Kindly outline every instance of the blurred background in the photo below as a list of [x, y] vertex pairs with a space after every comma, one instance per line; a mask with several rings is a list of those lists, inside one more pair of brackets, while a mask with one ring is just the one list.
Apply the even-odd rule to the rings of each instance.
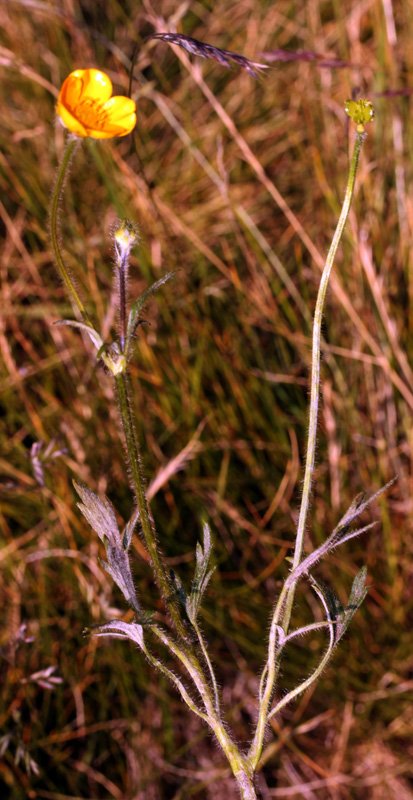
[[[335, 268], [326, 307], [322, 368], [323, 390], [316, 475], [306, 547], [308, 553], [328, 535], [357, 493], [374, 491], [397, 475], [397, 481], [364, 518], [380, 522], [364, 539], [349, 542], [317, 568], [317, 576], [333, 586], [344, 605], [355, 573], [367, 564], [369, 595], [319, 684], [271, 722], [258, 779], [262, 798], [413, 798], [413, 613], [412, 530], [413, 290], [412, 119], [413, 17], [411, 4], [389, 0], [192, 2], [92, 0], [8, 0], [0, 6], [0, 57], [1, 395], [0, 513], [1, 608], [0, 793], [3, 798], [66, 800], [142, 800], [237, 797], [223, 757], [199, 721], [128, 643], [83, 637], [83, 628], [129, 612], [99, 561], [103, 548], [77, 509], [72, 480], [78, 478], [111, 498], [124, 521], [132, 507], [111, 380], [95, 362], [92, 347], [77, 331], [52, 324], [73, 314], [53, 265], [48, 232], [48, 204], [66, 133], [55, 119], [54, 106], [61, 81], [75, 68], [95, 66], [110, 74], [116, 94], [127, 93], [132, 52], [139, 45], [132, 91], [138, 105], [138, 124], [133, 136], [105, 142], [83, 141], [74, 160], [61, 214], [63, 247], [89, 311], [107, 341], [115, 333], [116, 313], [110, 231], [118, 218], [138, 223], [142, 239], [132, 258], [130, 289], [133, 298], [170, 269], [178, 273], [149, 304], [139, 333], [132, 375], [138, 429], [154, 515], [168, 564], [188, 582], [203, 519], [211, 521], [216, 569], [201, 618], [223, 691], [228, 720], [239, 742], [248, 742], [255, 717], [258, 675], [264, 661], [270, 609], [288, 569], [298, 512], [306, 432], [311, 323], [320, 273], [340, 209], [354, 135], [343, 112], [346, 98], [360, 94], [374, 101], [376, 115], [363, 150], [354, 202]], [[230, 70], [146, 37], [158, 31], [178, 31], [270, 65], [256, 80], [236, 66]], [[325, 646], [322, 632], [289, 648], [281, 677], [280, 694], [308, 675]], [[161, 611], [142, 544], [136, 535], [132, 562], [140, 597], [147, 608]], [[309, 587], [303, 584], [297, 598], [294, 625], [321, 618], [321, 610]]]

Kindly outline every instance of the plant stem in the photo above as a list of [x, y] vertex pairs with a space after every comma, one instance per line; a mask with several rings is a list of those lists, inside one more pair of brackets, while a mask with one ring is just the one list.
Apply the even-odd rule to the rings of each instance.
[[[212, 698], [210, 687], [195, 653], [187, 646], [188, 633], [183, 622], [176, 598], [156, 543], [156, 530], [148, 508], [146, 497], [138, 444], [133, 419], [127, 374], [124, 370], [114, 376], [116, 385], [134, 492], [139, 513], [143, 536], [151, 559], [157, 583], [164, 600], [168, 605], [176, 630], [183, 641], [180, 645], [173, 642], [158, 626], [154, 626], [154, 632], [185, 666], [202, 699], [207, 714], [208, 722], [227, 758], [238, 785], [242, 800], [256, 800], [257, 796], [254, 788], [252, 776], [247, 760], [240, 752], [228, 733], [219, 712], [218, 690], [215, 680], [213, 680], [214, 695]], [[209, 658], [206, 659], [212, 676], [214, 675]], [[201, 645], [204, 655], [206, 650]]]
[[114, 376], [127, 452], [136, 502], [139, 512], [143, 537], [151, 560], [157, 584], [164, 600], [169, 610], [177, 632], [183, 640], [188, 641], [188, 632], [182, 620], [177, 598], [158, 549], [154, 522], [150, 514], [145, 493], [145, 487], [140, 455], [131, 405], [128, 374], [124, 370]]
[[234, 774], [240, 793], [241, 800], [257, 800], [257, 796], [252, 779], [244, 767]]
[[125, 346], [127, 325], [126, 314], [127, 314], [126, 307], [126, 269], [127, 259], [124, 255], [120, 260], [118, 265], [119, 273], [118, 277], [119, 283], [119, 331], [120, 349], [123, 354], [125, 350]]
[[[243, 800], [256, 800], [252, 771], [249, 766], [247, 757], [242, 754], [228, 732], [219, 711], [213, 701], [217, 702], [217, 697], [212, 698], [210, 687], [198, 663], [196, 655], [175, 642], [166, 631], [162, 630], [159, 626], [154, 625], [150, 628], [155, 635], [165, 646], [184, 666], [191, 678], [202, 700], [206, 713], [205, 720], [213, 732], [228, 761], [240, 791], [240, 795]], [[198, 709], [193, 713], [199, 713]], [[188, 703], [187, 697], [184, 701]], [[216, 682], [213, 687], [216, 688]]]
[[[325, 301], [329, 280], [336, 254], [348, 216], [352, 200], [361, 149], [367, 135], [364, 131], [357, 131], [349, 172], [346, 190], [341, 212], [325, 263], [320, 282], [314, 315], [312, 345], [311, 381], [308, 437], [303, 488], [292, 569], [296, 568], [301, 560], [314, 471], [317, 430], [320, 389], [320, 373], [321, 329]], [[295, 593], [296, 584], [294, 583], [289, 590], [283, 615], [283, 628], [287, 635]]]
[[78, 309], [85, 323], [93, 327], [82, 301], [71, 278], [63, 259], [59, 238], [59, 209], [68, 169], [72, 158], [79, 142], [76, 138], [69, 137], [67, 141], [61, 162], [59, 166], [55, 184], [53, 189], [50, 210], [50, 230], [52, 247], [55, 260], [59, 273], [72, 300]]
[[247, 757], [242, 755], [237, 747], [228, 734], [222, 722], [217, 720], [213, 720], [211, 725], [216, 737], [224, 752], [230, 765], [240, 793], [241, 800], [257, 800], [257, 795], [254, 787], [253, 778], [253, 773], [249, 766]]
[[[350, 164], [349, 173], [343, 205], [322, 273], [314, 315], [312, 345], [311, 384], [307, 449], [302, 498], [300, 509], [292, 568], [296, 569], [301, 561], [306, 524], [310, 500], [314, 468], [320, 387], [320, 367], [321, 329], [324, 306], [330, 276], [339, 243], [341, 239], [351, 204], [361, 149], [366, 136], [365, 132], [357, 131], [355, 144]], [[287, 636], [292, 610], [297, 580], [289, 586], [284, 585], [274, 610], [270, 629], [268, 657], [264, 670], [262, 680], [263, 689], [260, 704], [256, 730], [249, 754], [249, 761], [252, 771], [257, 766], [262, 750], [266, 725], [268, 721], [269, 708], [279, 670], [276, 648], [277, 640], [277, 626], [281, 625]]]
[[193, 620], [192, 624], [196, 632], [199, 643], [206, 662], [207, 664], [214, 692], [215, 709], [219, 716], [220, 710], [220, 704], [218, 688], [214, 670], [208, 652], [202, 633], [197, 622]]

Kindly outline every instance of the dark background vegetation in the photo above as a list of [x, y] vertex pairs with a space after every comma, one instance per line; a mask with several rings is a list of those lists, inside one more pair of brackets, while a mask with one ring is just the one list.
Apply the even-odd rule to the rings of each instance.
[[[162, 476], [151, 504], [168, 562], [187, 580], [203, 518], [211, 520], [217, 565], [201, 618], [223, 689], [229, 720], [241, 742], [248, 739], [255, 716], [258, 672], [263, 663], [270, 608], [288, 568], [299, 502], [307, 419], [310, 323], [322, 261], [331, 239], [343, 194], [352, 139], [342, 106], [355, 89], [374, 101], [377, 114], [362, 155], [355, 200], [337, 262], [327, 306], [322, 370], [323, 392], [316, 476], [306, 550], [323, 541], [359, 490], [376, 490], [397, 473], [397, 482], [369, 513], [381, 523], [361, 541], [351, 542], [321, 565], [316, 573], [334, 586], [344, 604], [355, 572], [367, 563], [370, 588], [366, 601], [319, 684], [271, 724], [259, 784], [264, 798], [413, 798], [412, 469], [413, 232], [411, 107], [413, 18], [410, 4], [397, 0], [191, 2], [89, 0], [7, 0], [0, 5], [0, 65], [1, 387], [1, 734], [0, 797], [84, 800], [237, 797], [223, 759], [210, 737], [173, 692], [128, 643], [82, 637], [82, 630], [127, 610], [99, 563], [100, 545], [76, 508], [72, 479], [77, 477], [110, 496], [124, 520], [132, 506], [110, 378], [95, 365], [91, 348], [76, 331], [51, 325], [72, 313], [53, 266], [48, 235], [48, 202], [66, 133], [54, 120], [55, 97], [62, 80], [75, 67], [96, 66], [110, 73], [117, 93], [126, 93], [133, 44], [140, 43], [133, 90], [138, 104], [138, 125], [132, 138], [83, 144], [75, 158], [62, 216], [64, 244], [80, 289], [107, 339], [115, 323], [110, 229], [116, 218], [128, 217], [140, 225], [142, 241], [132, 260], [131, 291], [135, 296], [170, 268], [178, 275], [148, 307], [133, 367], [134, 398], [147, 480]], [[281, 48], [316, 53], [349, 63], [326, 66], [319, 60], [276, 63], [255, 82], [247, 73], [197, 59], [144, 37], [157, 30], [176, 30], [252, 57]], [[308, 674], [323, 645], [322, 633], [291, 648], [283, 669], [280, 692]], [[136, 537], [133, 563], [139, 594], [149, 608], [159, 608], [142, 546]], [[29, 454], [35, 442], [67, 451], [43, 464], [46, 487], [37, 484]], [[309, 588], [301, 588], [294, 621], [296, 625], [322, 613]], [[36, 673], [51, 666], [63, 681], [45, 689]], [[15, 641], [22, 623], [31, 641]]]

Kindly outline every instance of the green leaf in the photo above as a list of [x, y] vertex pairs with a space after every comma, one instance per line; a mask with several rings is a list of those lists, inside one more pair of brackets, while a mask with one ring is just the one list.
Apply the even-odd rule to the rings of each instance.
[[203, 527], [203, 546], [197, 542], [196, 553], [196, 564], [194, 577], [192, 582], [190, 595], [186, 602], [186, 611], [191, 622], [195, 624], [202, 599], [215, 568], [208, 570], [212, 547], [210, 528], [206, 522]]
[[122, 536], [122, 545], [125, 551], [128, 551], [131, 543], [132, 537], [140, 516], [139, 509], [136, 507], [134, 510], [130, 519], [125, 526]]
[[186, 605], [187, 597], [185, 589], [181, 580], [175, 571], [171, 568], [170, 573], [171, 581], [173, 585], [175, 591], [175, 595], [176, 595], [178, 599], [185, 608]]
[[144, 291], [131, 306], [128, 320], [126, 350], [128, 351], [131, 345], [131, 340], [135, 333], [138, 322], [139, 322], [141, 313], [145, 305], [153, 294], [161, 288], [165, 284], [174, 277], [175, 273], [173, 272], [168, 272]]
[[355, 577], [352, 586], [349, 598], [348, 604], [340, 616], [336, 629], [336, 635], [335, 639], [337, 643], [345, 633], [354, 615], [364, 600], [367, 593], [366, 585], [367, 571], [367, 567], [362, 567]]
[[322, 601], [327, 613], [328, 621], [335, 623], [344, 610], [342, 603], [331, 587], [323, 581], [319, 580], [316, 581], [313, 576], [309, 575], [309, 579], [312, 587]]
[[84, 323], [72, 320], [59, 320], [53, 323], [57, 326], [69, 326], [83, 330], [87, 334], [98, 351], [105, 345], [99, 333], [92, 327]]
[[362, 603], [367, 593], [366, 584], [367, 570], [364, 566], [357, 574], [354, 579], [347, 606], [344, 607], [332, 588], [323, 582], [317, 581], [310, 575], [310, 583], [322, 602], [327, 613], [328, 621], [332, 623], [332, 627], [334, 646], [338, 643], [346, 631], [354, 615]]

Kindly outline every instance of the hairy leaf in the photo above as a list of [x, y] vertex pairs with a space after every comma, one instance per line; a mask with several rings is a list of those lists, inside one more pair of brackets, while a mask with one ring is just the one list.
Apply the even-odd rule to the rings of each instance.
[[171, 581], [175, 591], [175, 594], [179, 600], [181, 604], [185, 607], [187, 598], [185, 589], [181, 580], [177, 573], [171, 568], [170, 573]]
[[312, 567], [323, 557], [337, 547], [369, 530], [377, 524], [377, 522], [373, 522], [355, 530], [351, 530], [351, 525], [364, 511], [372, 502], [380, 496], [393, 484], [395, 479], [393, 479], [367, 499], [363, 493], [356, 497], [332, 533], [323, 544], [309, 555], [292, 571], [287, 579], [287, 585], [289, 586], [296, 582], [302, 575], [307, 575]]
[[140, 513], [138, 508], [136, 507], [133, 512], [131, 517], [125, 526], [122, 536], [122, 544], [125, 551], [128, 551], [130, 546], [133, 534], [140, 517]]
[[360, 516], [369, 505], [380, 496], [395, 482], [396, 478], [394, 478], [382, 487], [375, 493], [368, 497], [363, 493], [358, 494], [334, 530], [330, 538], [339, 536], [340, 538], [346, 534], [349, 527], [356, 518]]
[[127, 330], [127, 350], [130, 346], [132, 337], [134, 336], [138, 323], [140, 319], [140, 315], [145, 305], [151, 296], [157, 291], [166, 283], [174, 277], [175, 272], [168, 272], [157, 281], [155, 282], [144, 291], [131, 306], [129, 314]]
[[348, 604], [339, 616], [337, 625], [335, 639], [336, 643], [341, 639], [348, 627], [355, 613], [361, 605], [364, 600], [367, 593], [366, 585], [367, 571], [367, 567], [362, 567], [355, 577], [352, 586], [349, 598]]
[[107, 541], [114, 544], [118, 541], [119, 535], [119, 531], [114, 509], [111, 503], [106, 496], [100, 497], [83, 483], [74, 481], [74, 487], [82, 502], [77, 504], [78, 507], [96, 533], [106, 545]]
[[113, 620], [98, 626], [91, 629], [91, 632], [98, 637], [109, 636], [115, 638], [129, 639], [137, 644], [142, 649], [144, 649], [144, 644], [143, 629], [141, 625], [137, 623], [127, 623], [121, 620]]
[[355, 577], [352, 586], [347, 606], [344, 607], [332, 588], [323, 582], [317, 581], [310, 575], [310, 581], [313, 588], [319, 597], [326, 611], [328, 620], [332, 624], [331, 631], [334, 645], [338, 643], [346, 631], [355, 613], [361, 605], [367, 593], [366, 584], [367, 571], [366, 567], [362, 567]]
[[121, 591], [130, 606], [136, 611], [140, 610], [132, 575], [128, 555], [124, 546], [124, 540], [121, 536], [115, 514], [114, 508], [106, 496], [100, 497], [82, 483], [74, 482], [75, 489], [83, 502], [77, 505], [93, 529], [105, 544], [107, 561], [102, 561], [102, 565], [110, 575]]
[[72, 320], [57, 320], [53, 325], [60, 326], [68, 326], [80, 329], [84, 331], [89, 337], [96, 348], [97, 351], [102, 350], [104, 343], [99, 333], [92, 327], [84, 323]]
[[188, 616], [191, 622], [195, 623], [201, 602], [214, 569], [208, 570], [212, 547], [210, 528], [206, 522], [203, 527], [203, 546], [197, 542], [196, 553], [196, 564], [194, 577], [192, 582], [190, 595], [186, 602], [186, 608]]

